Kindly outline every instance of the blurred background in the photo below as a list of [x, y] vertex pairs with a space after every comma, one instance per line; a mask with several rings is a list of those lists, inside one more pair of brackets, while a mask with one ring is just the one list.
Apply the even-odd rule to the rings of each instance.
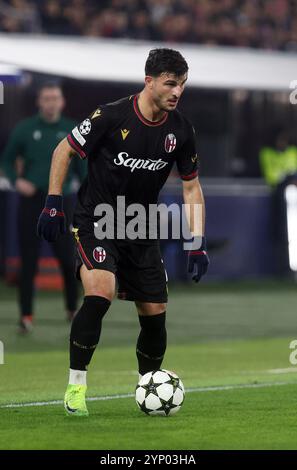
[[[62, 115], [78, 123], [100, 105], [140, 91], [143, 85], [145, 61], [150, 49], [161, 46], [179, 49], [190, 65], [189, 79], [179, 107], [195, 125], [200, 162], [200, 178], [206, 200], [207, 220], [206, 232], [211, 263], [207, 274], [198, 285], [193, 285], [186, 271], [186, 259], [180, 242], [172, 239], [162, 243], [162, 251], [169, 277], [168, 335], [169, 345], [164, 367], [178, 372], [187, 387], [280, 382], [294, 383], [295, 364], [289, 362], [289, 344], [296, 336], [297, 207], [297, 2], [293, 0], [40, 0], [0, 0], [0, 79], [4, 85], [4, 103], [0, 107], [0, 335], [5, 347], [5, 366], [1, 367], [0, 403], [25, 402], [62, 398], [66, 379], [69, 326], [63, 315], [62, 298], [64, 291], [62, 271], [50, 245], [43, 242], [33, 287], [37, 293], [35, 310], [26, 314], [36, 313], [36, 329], [25, 339], [16, 335], [20, 279], [20, 235], [33, 225], [24, 216], [23, 225], [18, 225], [20, 194], [13, 181], [4, 170], [8, 144], [17, 138], [16, 130], [23, 120], [37, 115], [36, 95], [41, 86], [49, 80], [62, 85], [66, 105]], [[133, 390], [137, 376], [134, 346], [138, 331], [133, 304], [115, 300], [105, 321], [100, 353], [95, 355], [90, 382], [90, 395], [125, 393]], [[273, 388], [275, 404], [267, 399], [255, 407], [248, 393], [243, 396], [243, 416], [238, 414], [238, 404], [231, 393], [226, 405], [216, 404], [216, 395], [204, 416], [211, 416], [217, 405], [219, 419], [230, 414], [231, 407], [236, 415], [235, 441], [220, 444], [228, 429], [228, 419], [216, 425], [220, 436], [216, 442], [210, 437], [210, 447], [233, 448], [268, 448], [272, 441], [283, 440], [282, 445], [288, 449], [285, 430], [292, 407], [292, 390], [288, 390], [286, 415], [279, 407], [284, 401]], [[61, 435], [55, 430], [45, 443], [38, 438], [30, 440], [33, 427], [38, 433], [41, 417], [36, 428], [20, 413], [8, 422], [14, 422], [18, 433], [11, 440], [6, 426], [2, 442], [11, 447], [62, 446], [66, 435], [80, 448], [79, 438], [82, 433], [71, 433], [68, 426]], [[174, 169], [160, 197], [160, 202], [182, 202], [180, 181]], [[40, 180], [45, 156], [42, 150], [35, 157], [35, 182], [39, 174], [38, 159], [40, 155]], [[31, 140], [41, 141], [41, 129], [37, 125], [26, 133]], [[73, 202], [81, 180], [74, 173], [70, 186]], [[283, 420], [272, 428], [266, 416], [274, 418], [274, 410], [279, 410]], [[22, 154], [14, 163], [16, 176], [23, 177]], [[259, 411], [269, 406], [265, 418], [259, 424]], [[249, 404], [255, 413], [248, 423], [246, 410]], [[195, 417], [204, 402], [201, 398], [191, 415]], [[109, 447], [126, 433], [125, 428]], [[152, 445], [150, 433], [144, 445]], [[201, 432], [207, 434], [207, 425]], [[95, 436], [99, 429], [96, 422]]]
[[[274, 200], [284, 198], [285, 180], [297, 171], [297, 106], [290, 102], [291, 84], [297, 72], [297, 2], [286, 0], [259, 1], [225, 0], [220, 2], [199, 0], [117, 0], [96, 2], [91, 0], [30, 0], [0, 0], [0, 75], [5, 87], [5, 100], [1, 106], [0, 155], [4, 150], [11, 132], [21, 120], [36, 113], [36, 93], [41, 84], [48, 79], [55, 79], [62, 85], [66, 100], [65, 115], [78, 122], [99, 104], [109, 102], [142, 90], [144, 63], [150, 48], [162, 45], [179, 49], [189, 62], [190, 70], [188, 84], [179, 108], [192, 120], [196, 130], [200, 162], [200, 175], [206, 199], [207, 213], [207, 231], [212, 261], [205, 283], [212, 280], [292, 276], [296, 267], [289, 258], [286, 207], [282, 207], [282, 218]], [[17, 282], [18, 262], [18, 235], [15, 225], [18, 196], [2, 172], [0, 183], [1, 226], [0, 233], [0, 273], [9, 282]], [[45, 244], [42, 249], [36, 286], [47, 288], [61, 288], [58, 265], [51, 257], [51, 249]], [[187, 281], [185, 259], [177, 241], [162, 244], [170, 280]], [[180, 183], [174, 171], [160, 199], [166, 202], [181, 201]], [[290, 166], [286, 151], [290, 148]], [[79, 184], [74, 182], [74, 193]]]

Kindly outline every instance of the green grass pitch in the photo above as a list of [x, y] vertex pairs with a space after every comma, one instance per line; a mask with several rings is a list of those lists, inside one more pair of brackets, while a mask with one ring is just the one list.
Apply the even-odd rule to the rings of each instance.
[[173, 370], [179, 374], [188, 390], [183, 407], [177, 415], [168, 418], [148, 417], [139, 411], [132, 396], [137, 379], [135, 345], [138, 329], [137, 317], [133, 303], [115, 300], [104, 322], [102, 341], [96, 352], [88, 374], [88, 396], [97, 398], [88, 403], [90, 418], [72, 418], [65, 416], [61, 405], [68, 377], [68, 344], [69, 326], [64, 319], [61, 294], [37, 292], [35, 331], [28, 338], [16, 335], [17, 310], [15, 289], [0, 285], [0, 338], [5, 348], [5, 364], [0, 366], [0, 449], [147, 449], [184, 449], [297, 449], [297, 367], [289, 364], [290, 342], [297, 338], [296, 317], [297, 287], [291, 282], [263, 282], [258, 284], [247, 283], [208, 284], [181, 286], [171, 285], [168, 310], [168, 330], [169, 342], [164, 367]]

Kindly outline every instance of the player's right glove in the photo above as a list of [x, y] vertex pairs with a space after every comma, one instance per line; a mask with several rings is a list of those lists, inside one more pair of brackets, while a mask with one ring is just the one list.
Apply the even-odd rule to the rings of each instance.
[[[208, 257], [206, 245], [206, 241], [205, 237], [200, 237], [201, 243], [198, 243], [198, 250], [196, 247], [197, 243], [197, 239], [195, 237], [192, 242], [193, 248], [188, 251], [188, 272], [195, 274], [191, 277], [196, 283], [200, 281], [201, 277], [207, 272], [208, 266], [210, 262]], [[194, 270], [195, 267], [195, 272]]]
[[63, 211], [63, 199], [61, 195], [48, 195], [47, 197], [45, 206], [39, 217], [37, 228], [37, 233], [39, 237], [44, 239], [49, 242], [53, 242], [57, 240], [60, 235], [66, 233], [66, 226], [65, 215]]

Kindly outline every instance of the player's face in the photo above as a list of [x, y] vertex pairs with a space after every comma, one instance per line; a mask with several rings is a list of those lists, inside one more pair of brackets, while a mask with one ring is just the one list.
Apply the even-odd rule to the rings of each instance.
[[61, 113], [64, 106], [64, 98], [61, 89], [57, 87], [58, 88], [46, 88], [42, 89], [38, 98], [38, 107], [40, 112], [45, 119], [51, 121], [57, 120], [60, 116]]
[[184, 90], [187, 78], [187, 74], [180, 76], [176, 76], [175, 74], [165, 73], [157, 77], [154, 77], [152, 81], [152, 97], [154, 102], [159, 109], [165, 111], [173, 111], [176, 107], [181, 96]]

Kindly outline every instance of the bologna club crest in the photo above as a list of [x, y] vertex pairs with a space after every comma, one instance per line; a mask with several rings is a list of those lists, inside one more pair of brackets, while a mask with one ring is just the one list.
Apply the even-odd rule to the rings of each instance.
[[168, 154], [169, 153], [173, 152], [176, 147], [176, 138], [174, 134], [169, 134], [166, 136], [165, 143], [165, 150]]
[[50, 209], [50, 217], [55, 217], [57, 213], [57, 210], [55, 208], [51, 208], [53, 209]]
[[97, 246], [93, 251], [93, 258], [94, 258], [96, 262], [101, 263], [106, 259], [106, 250], [105, 252], [104, 248]]

